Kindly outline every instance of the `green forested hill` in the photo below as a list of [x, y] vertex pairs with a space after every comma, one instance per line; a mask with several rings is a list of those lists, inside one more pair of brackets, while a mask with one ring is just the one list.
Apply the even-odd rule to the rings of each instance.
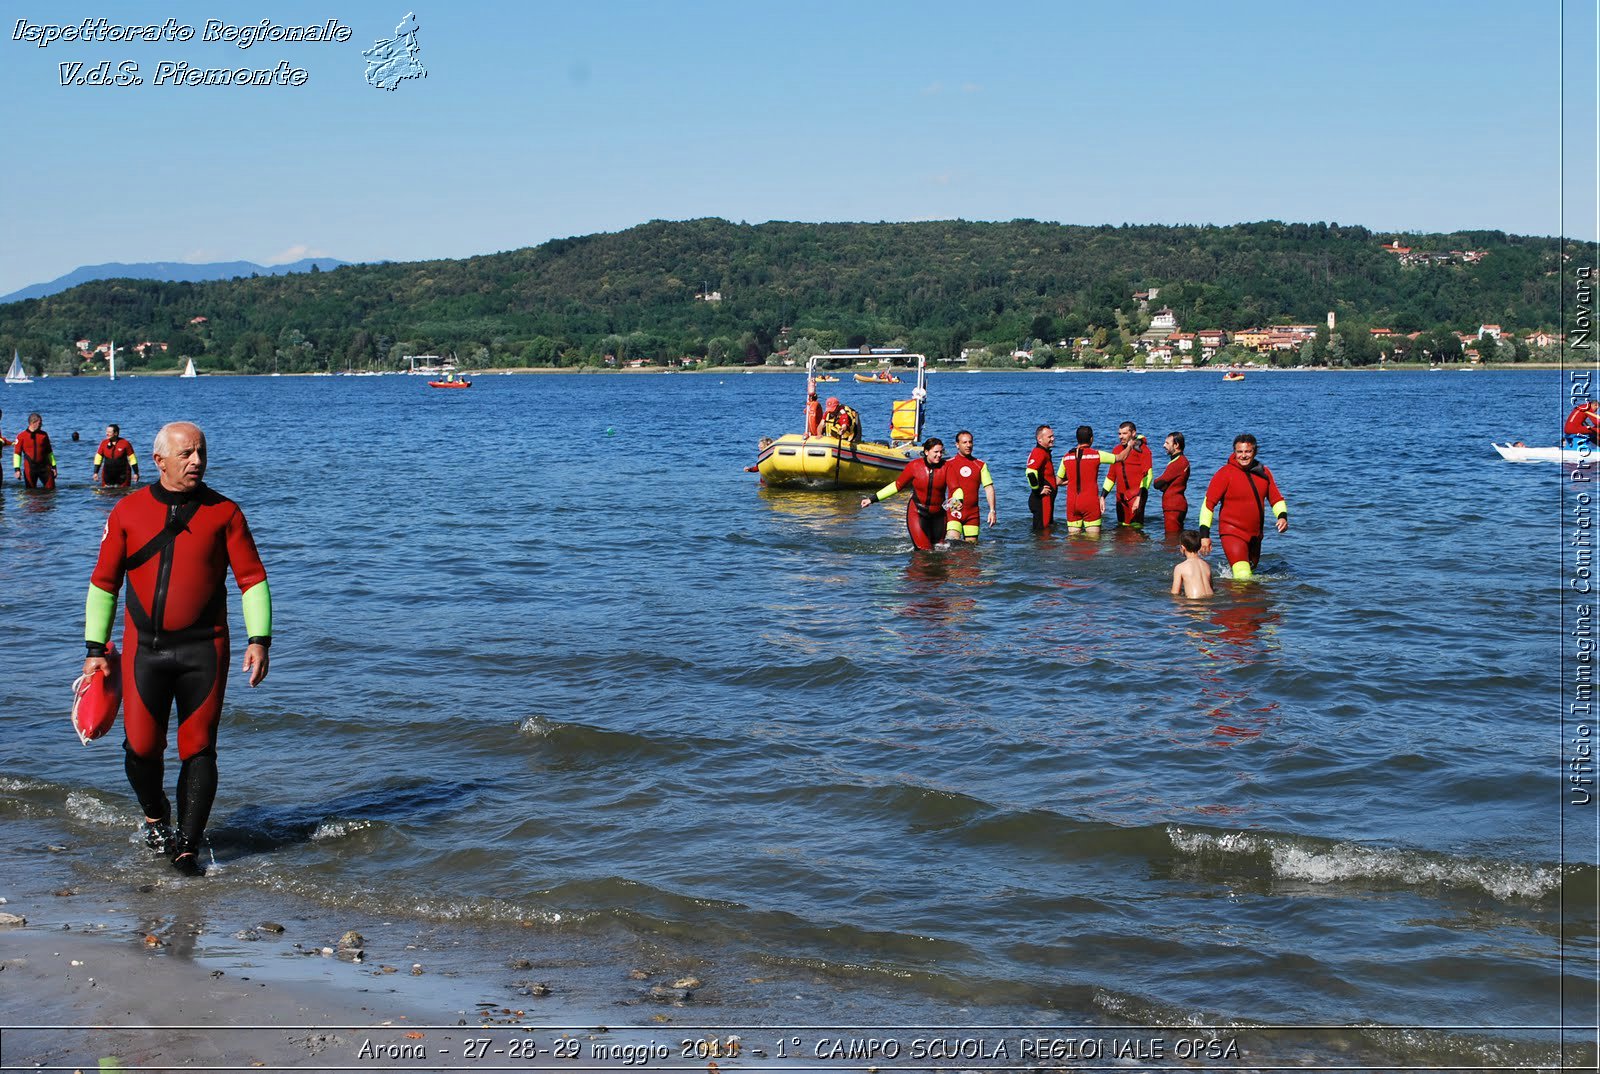
[[[1106, 333], [1112, 350], [1143, 328], [1133, 292], [1159, 286], [1158, 305], [1173, 307], [1184, 330], [1323, 321], [1333, 309], [1343, 329], [1466, 330], [1488, 321], [1517, 331], [1558, 327], [1561, 248], [1557, 240], [1491, 232], [1403, 236], [1415, 250], [1487, 250], [1481, 263], [1404, 267], [1379, 245], [1395, 235], [1336, 225], [1265, 222], [1222, 227], [1072, 226], [1021, 220], [1007, 223], [739, 224], [707, 219], [645, 224], [622, 232], [555, 240], [539, 246], [461, 260], [347, 266], [333, 271], [204, 283], [97, 281], [51, 297], [0, 306], [0, 350], [19, 349], [35, 365], [63, 371], [76, 367], [75, 339], [116, 340], [131, 368], [140, 361], [124, 348], [141, 340], [167, 341], [172, 347], [151, 365], [171, 365], [192, 354], [208, 370], [290, 371], [403, 366], [405, 354], [457, 354], [464, 366], [594, 364], [605, 354], [650, 360], [697, 354], [718, 362], [758, 361], [791, 339], [807, 337], [824, 346], [897, 343], [939, 357], [975, 341], [1009, 347], [1024, 341]], [[697, 299], [701, 291], [721, 292], [720, 302]], [[1570, 244], [1566, 252], [1581, 259], [1588, 248]]]

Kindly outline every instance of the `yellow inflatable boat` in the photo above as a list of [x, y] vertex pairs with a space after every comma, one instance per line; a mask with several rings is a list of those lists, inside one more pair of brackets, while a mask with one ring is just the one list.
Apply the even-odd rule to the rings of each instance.
[[[910, 399], [893, 401], [890, 434], [888, 441], [850, 440], [824, 434], [787, 433], [762, 446], [756, 467], [766, 485], [776, 488], [832, 489], [849, 488], [879, 488], [896, 478], [910, 460], [919, 456], [925, 392], [925, 356], [907, 355], [916, 360], [917, 383]], [[807, 399], [815, 392], [815, 358], [808, 366]]]

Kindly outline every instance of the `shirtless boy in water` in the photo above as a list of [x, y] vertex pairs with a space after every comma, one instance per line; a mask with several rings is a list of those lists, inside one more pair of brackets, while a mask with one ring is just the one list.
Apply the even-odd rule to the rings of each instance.
[[1206, 598], [1214, 595], [1210, 564], [1198, 554], [1201, 546], [1201, 538], [1198, 530], [1188, 529], [1180, 533], [1180, 542], [1185, 554], [1184, 561], [1174, 567], [1171, 594], [1194, 598]]

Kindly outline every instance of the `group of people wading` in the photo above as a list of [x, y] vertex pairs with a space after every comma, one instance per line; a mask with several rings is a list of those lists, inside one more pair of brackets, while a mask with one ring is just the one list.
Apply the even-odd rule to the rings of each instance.
[[[26, 488], [41, 489], [55, 489], [57, 479], [57, 463], [50, 436], [43, 428], [42, 416], [36, 412], [29, 414], [25, 429], [17, 433], [14, 440], [8, 439], [0, 431], [0, 448], [12, 447], [12, 466], [16, 480]], [[119, 426], [114, 423], [106, 426], [105, 437], [98, 446], [92, 465], [92, 477], [100, 486], [108, 488], [126, 488], [139, 481], [139, 464], [133, 445], [121, 435]]]
[[[1117, 449], [1109, 451], [1095, 447], [1093, 428], [1083, 424], [1076, 429], [1076, 445], [1057, 462], [1054, 457], [1055, 433], [1050, 425], [1039, 425], [1024, 470], [1034, 531], [1043, 532], [1055, 526], [1058, 510], [1068, 532], [1097, 536], [1106, 512], [1105, 496], [1113, 495], [1116, 525], [1142, 528], [1150, 491], [1160, 492], [1164, 532], [1170, 536], [1183, 535], [1188, 510], [1187, 489], [1190, 473], [1183, 432], [1169, 432], [1163, 445], [1169, 461], [1158, 477], [1146, 439], [1131, 420], [1119, 425]], [[949, 537], [975, 542], [979, 533], [979, 490], [987, 496], [989, 527], [998, 521], [993, 483], [988, 466], [973, 455], [973, 434], [965, 429], [956, 435], [957, 454], [947, 460], [943, 441], [936, 437], [923, 441], [921, 457], [911, 460], [895, 480], [861, 501], [862, 508], [910, 489], [906, 525], [915, 547], [927, 550]], [[1234, 440], [1232, 454], [1207, 485], [1193, 539], [1202, 557], [1211, 555], [1214, 525], [1235, 579], [1251, 578], [1258, 564], [1268, 509], [1279, 533], [1288, 529], [1288, 509], [1271, 471], [1257, 459], [1256, 437], [1243, 433]]]

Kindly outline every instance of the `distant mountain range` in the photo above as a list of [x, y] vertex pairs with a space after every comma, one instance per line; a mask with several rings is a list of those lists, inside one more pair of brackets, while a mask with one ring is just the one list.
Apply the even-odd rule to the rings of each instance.
[[197, 264], [176, 262], [112, 263], [80, 267], [50, 282], [32, 285], [0, 297], [0, 304], [53, 295], [83, 283], [104, 279], [125, 278], [180, 282], [194, 282], [222, 280], [255, 275], [272, 276], [309, 271], [314, 266], [324, 271], [339, 267], [350, 263], [332, 258], [309, 258], [270, 267], [244, 261]]

